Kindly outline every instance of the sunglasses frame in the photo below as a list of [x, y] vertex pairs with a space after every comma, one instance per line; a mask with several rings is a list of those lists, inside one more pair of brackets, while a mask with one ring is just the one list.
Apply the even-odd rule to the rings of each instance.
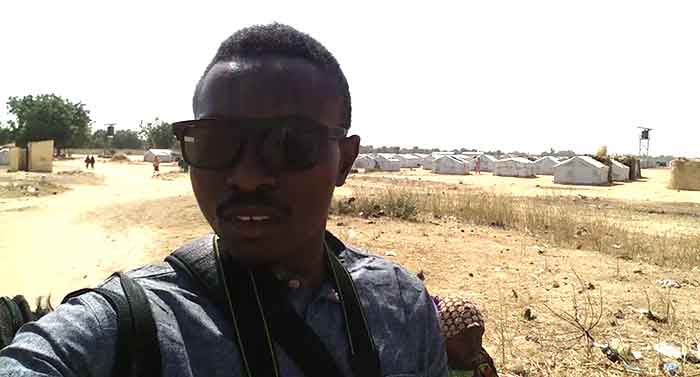
[[[195, 164], [188, 158], [185, 146], [185, 138], [187, 129], [213, 127], [229, 127], [233, 124], [240, 129], [247, 130], [248, 133], [253, 130], [259, 132], [269, 129], [274, 129], [280, 127], [279, 123], [292, 121], [305, 126], [294, 126], [309, 130], [319, 132], [319, 136], [328, 140], [340, 140], [347, 137], [348, 129], [341, 125], [333, 127], [325, 125], [307, 117], [301, 116], [289, 116], [287, 117], [263, 118], [252, 118], [246, 117], [222, 119], [220, 118], [205, 118], [175, 122], [171, 125], [173, 133], [180, 144], [183, 158], [187, 163], [196, 168], [211, 170], [222, 170], [234, 166], [240, 156], [234, 156], [228, 166], [216, 167], [209, 167]], [[288, 168], [284, 170], [300, 170]], [[315, 161], [312, 165], [319, 161]]]

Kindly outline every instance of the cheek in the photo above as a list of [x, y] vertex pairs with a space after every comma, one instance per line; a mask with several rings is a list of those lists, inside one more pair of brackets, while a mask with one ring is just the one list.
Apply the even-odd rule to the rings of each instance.
[[316, 209], [319, 211], [326, 211], [333, 193], [338, 173], [338, 163], [339, 155], [337, 148], [329, 152], [327, 158], [312, 168], [301, 172], [297, 172], [284, 175], [281, 179], [280, 185], [283, 190], [288, 192], [292, 196], [290, 204], [299, 207], [304, 206], [303, 210], [307, 213]]
[[205, 217], [210, 223], [214, 221], [216, 206], [216, 201], [219, 196], [221, 191], [225, 188], [225, 177], [221, 174], [217, 174], [214, 172], [203, 170], [199, 170], [195, 168], [190, 168], [190, 178], [193, 191], [199, 206]]

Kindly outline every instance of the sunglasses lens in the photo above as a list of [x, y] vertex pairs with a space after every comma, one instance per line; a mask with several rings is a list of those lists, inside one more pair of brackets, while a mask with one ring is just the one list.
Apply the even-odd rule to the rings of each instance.
[[183, 155], [192, 166], [207, 169], [219, 169], [228, 167], [232, 162], [240, 150], [241, 140], [240, 134], [234, 129], [217, 127], [193, 127], [186, 130], [182, 138], [182, 147]]
[[288, 133], [285, 145], [285, 158], [290, 169], [296, 169], [300, 170], [309, 168], [318, 162], [320, 155], [320, 151], [322, 144], [321, 135], [317, 132], [309, 130], [295, 129]]
[[309, 168], [318, 162], [321, 143], [321, 136], [317, 130], [303, 128], [292, 126], [282, 126], [270, 129], [264, 134], [260, 152], [263, 159], [267, 167], [274, 171], [284, 171], [303, 170]]

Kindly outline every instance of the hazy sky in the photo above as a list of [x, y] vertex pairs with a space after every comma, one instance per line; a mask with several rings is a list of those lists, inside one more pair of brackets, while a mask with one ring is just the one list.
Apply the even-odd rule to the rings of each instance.
[[[0, 4], [0, 98], [52, 92], [87, 104], [96, 127], [115, 121], [118, 128], [136, 128], [140, 121], [158, 117], [170, 121], [191, 119], [191, 98], [194, 86], [221, 41], [237, 29], [254, 23], [285, 22], [317, 38], [337, 57], [349, 80], [353, 103], [353, 131], [363, 137], [363, 144], [452, 148], [462, 147], [540, 152], [551, 147], [592, 154], [599, 145], [607, 144], [611, 153], [636, 153], [638, 144], [638, 126], [653, 127], [651, 153], [700, 156], [700, 1], [589, 0], [579, 1], [374, 1], [363, 3], [356, 1], [224, 1], [52, 1], [2, 0]], [[0, 119], [9, 118], [3, 107]]]

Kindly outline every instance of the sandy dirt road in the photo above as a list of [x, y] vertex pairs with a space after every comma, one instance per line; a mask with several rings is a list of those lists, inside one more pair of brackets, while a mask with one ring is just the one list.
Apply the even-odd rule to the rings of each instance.
[[[153, 232], [149, 224], [135, 226], [119, 221], [120, 213], [114, 213], [121, 207], [145, 200], [192, 195], [185, 173], [173, 180], [152, 178], [152, 166], [144, 163], [107, 163], [100, 160], [92, 173], [103, 182], [95, 184], [68, 184], [69, 190], [59, 195], [34, 198], [0, 199], [0, 295], [23, 293], [31, 299], [39, 295], [51, 294], [55, 300], [72, 290], [98, 283], [114, 270], [131, 268], [152, 260], [156, 257], [147, 252], [157, 241], [158, 232]], [[87, 171], [80, 160], [56, 161], [54, 172], [82, 170]], [[177, 171], [177, 167], [164, 164], [161, 169], [165, 173]], [[135, 216], [159, 218], [155, 213], [139, 213]], [[156, 219], [152, 227], [159, 227]], [[106, 223], [104, 218], [113, 220]]]

